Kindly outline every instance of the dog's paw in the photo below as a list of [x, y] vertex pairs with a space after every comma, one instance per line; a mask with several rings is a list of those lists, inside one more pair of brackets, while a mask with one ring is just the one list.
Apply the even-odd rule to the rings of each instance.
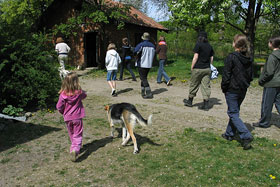
[[124, 142], [120, 145], [125, 146], [126, 146], [126, 144], [128, 143]]
[[138, 154], [139, 152], [139, 150], [134, 150], [133, 154]]

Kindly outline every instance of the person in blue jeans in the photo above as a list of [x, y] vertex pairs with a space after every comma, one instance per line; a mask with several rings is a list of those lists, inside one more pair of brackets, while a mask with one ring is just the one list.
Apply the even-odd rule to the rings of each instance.
[[229, 141], [233, 140], [235, 135], [238, 133], [241, 140], [241, 144], [244, 150], [252, 149], [251, 143], [253, 139], [252, 135], [246, 126], [243, 122], [239, 117], [240, 107], [246, 95], [247, 89], [250, 85], [250, 83], [253, 79], [253, 71], [252, 66], [253, 62], [248, 53], [248, 41], [246, 36], [238, 34], [234, 36], [233, 45], [235, 51], [229, 54], [225, 60], [223, 73], [221, 85], [222, 90], [225, 95], [226, 101], [228, 108], [227, 113], [229, 117], [229, 121], [225, 133], [221, 136]]
[[121, 62], [121, 59], [119, 55], [116, 50], [116, 46], [114, 43], [110, 43], [108, 46], [106, 55], [105, 59], [105, 63], [107, 71], [107, 81], [109, 85], [112, 90], [111, 94], [113, 97], [117, 96], [116, 85], [116, 80], [117, 76], [118, 66]]
[[264, 68], [260, 76], [259, 81], [259, 85], [263, 87], [263, 92], [261, 108], [261, 117], [258, 123], [253, 123], [254, 128], [255, 127], [266, 128], [270, 127], [270, 123], [272, 115], [273, 104], [275, 104], [275, 106], [279, 114], [280, 114], [280, 36], [276, 36], [278, 37], [274, 37], [269, 40], [268, 45], [272, 52], [269, 56], [267, 61], [264, 66]]
[[162, 81], [162, 76], [163, 76], [166, 82], [167, 86], [169, 86], [171, 81], [170, 77], [167, 74], [164, 69], [164, 64], [166, 63], [167, 57], [167, 45], [164, 36], [160, 36], [158, 46], [157, 44], [156, 51], [157, 55], [158, 53], [159, 61], [159, 66], [157, 78], [157, 82], [159, 85]]
[[126, 66], [127, 69], [130, 73], [132, 77], [132, 80], [135, 81], [136, 81], [136, 79], [135, 75], [132, 70], [131, 67], [131, 62], [133, 54], [132, 48], [129, 44], [128, 42], [128, 38], [123, 38], [122, 41], [123, 42], [122, 51], [121, 57], [122, 61], [120, 68], [120, 76], [119, 80], [122, 81], [123, 79], [123, 74], [125, 66]]

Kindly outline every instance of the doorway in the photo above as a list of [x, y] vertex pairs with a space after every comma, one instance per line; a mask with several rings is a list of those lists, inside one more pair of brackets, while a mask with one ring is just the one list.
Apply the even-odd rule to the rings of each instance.
[[85, 48], [84, 56], [84, 60], [86, 63], [87, 67], [97, 67], [98, 65], [98, 45], [97, 40], [98, 42], [97, 36], [97, 32], [86, 32], [88, 33], [84, 33], [84, 50]]

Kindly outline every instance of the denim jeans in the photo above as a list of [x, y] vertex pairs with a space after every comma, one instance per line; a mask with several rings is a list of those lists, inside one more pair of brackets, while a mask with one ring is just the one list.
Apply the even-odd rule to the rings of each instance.
[[261, 110], [261, 118], [259, 122], [259, 125], [265, 127], [269, 127], [270, 125], [270, 124], [272, 113], [273, 104], [275, 104], [275, 106], [279, 114], [280, 114], [280, 88], [274, 88], [264, 87], [263, 92]]
[[162, 79], [162, 75], [167, 83], [170, 79], [168, 75], [167, 74], [164, 69], [164, 65], [166, 61], [165, 59], [160, 59], [159, 62], [159, 66], [157, 78], [157, 82], [160, 83]]
[[135, 75], [132, 70], [131, 67], [131, 60], [129, 60], [125, 59], [120, 65], [120, 78], [122, 81], [123, 77], [124, 68], [126, 65], [127, 70], [129, 71], [131, 75], [133, 80], [137, 79], [136, 78]]
[[108, 70], [107, 73], [107, 81], [112, 81], [110, 80], [115, 81], [116, 80], [117, 74], [117, 70]]
[[237, 132], [242, 140], [252, 138], [252, 136], [250, 132], [245, 125], [239, 116], [240, 106], [242, 103], [245, 97], [246, 93], [246, 91], [239, 93], [226, 92], [225, 95], [225, 96], [228, 107], [228, 109], [227, 113], [229, 117], [229, 120], [225, 135], [230, 136], [232, 136], [231, 137], [235, 135], [237, 130]]

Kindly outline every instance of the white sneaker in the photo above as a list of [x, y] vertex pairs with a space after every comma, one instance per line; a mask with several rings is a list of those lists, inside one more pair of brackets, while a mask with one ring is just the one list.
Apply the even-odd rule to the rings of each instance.
[[169, 86], [171, 83], [171, 79], [167, 82], [167, 86]]
[[113, 89], [111, 95], [115, 95], [116, 91], [117, 90]]

